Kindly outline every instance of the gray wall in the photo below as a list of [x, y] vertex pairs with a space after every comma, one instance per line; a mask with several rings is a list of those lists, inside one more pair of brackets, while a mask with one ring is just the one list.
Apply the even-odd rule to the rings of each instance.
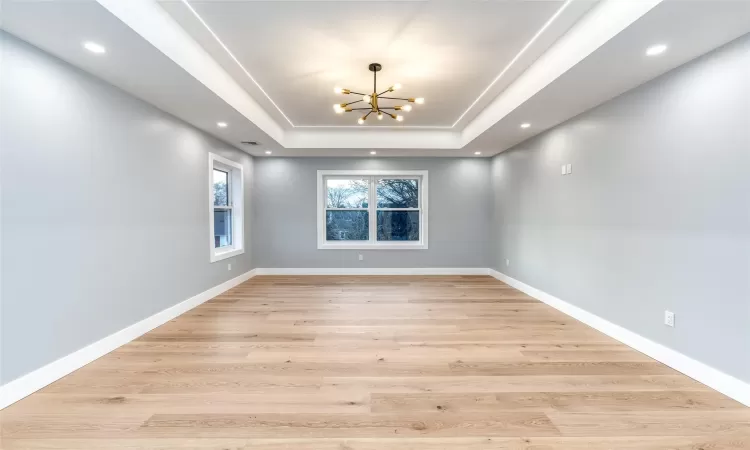
[[[494, 197], [492, 241], [495, 269], [743, 380], [750, 381], [750, 37], [746, 37], [663, 76], [493, 158], [492, 179]], [[662, 325], [666, 308], [676, 313], [676, 328]], [[572, 162], [572, 175], [561, 176], [560, 165]]]
[[[253, 226], [254, 258], [257, 267], [270, 268], [320, 268], [417, 267], [487, 267], [489, 262], [488, 240], [491, 215], [490, 206], [490, 164], [487, 158], [447, 158], [391, 159], [374, 158], [257, 158], [255, 170], [254, 202], [256, 209]], [[429, 170], [429, 195], [428, 250], [317, 250], [316, 198], [317, 174], [318, 169], [338, 169]], [[358, 261], [358, 254], [364, 254], [364, 261]]]
[[[109, 85], [1, 32], [3, 57], [0, 90], [0, 154], [2, 219], [0, 224], [2, 361], [0, 382], [6, 383], [166, 308], [253, 268], [250, 252], [213, 264], [209, 263], [207, 193], [207, 153], [211, 151], [244, 164], [248, 181], [252, 180], [252, 158]], [[246, 236], [250, 236], [250, 204], [246, 209]], [[250, 182], [246, 182], [246, 200], [251, 198]]]

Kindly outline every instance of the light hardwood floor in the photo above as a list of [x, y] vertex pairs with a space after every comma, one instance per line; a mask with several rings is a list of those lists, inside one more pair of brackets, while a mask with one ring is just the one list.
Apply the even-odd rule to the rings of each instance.
[[473, 276], [375, 277], [317, 277], [261, 276], [240, 285], [2, 411], [3, 449], [292, 449], [296, 450], [581, 449], [750, 449], [750, 409], [625, 346], [490, 277]]

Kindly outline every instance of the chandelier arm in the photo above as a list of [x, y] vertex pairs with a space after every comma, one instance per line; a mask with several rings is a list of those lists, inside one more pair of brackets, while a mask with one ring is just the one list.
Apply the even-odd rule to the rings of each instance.
[[344, 106], [346, 106], [360, 102], [364, 101], [360, 99], [360, 100], [355, 101], [351, 102], [345, 104]]
[[384, 94], [388, 92], [391, 92], [390, 88], [376, 95], [379, 97]]
[[405, 98], [387, 97], [379, 97], [377, 98], [388, 99], [398, 100], [407, 101], [408, 103], [409, 99]]
[[361, 108], [351, 108], [351, 111], [362, 110], [372, 110], [372, 108], [370, 107], [363, 107]]
[[369, 95], [367, 94], [359, 93], [359, 92], [350, 91], [349, 94], [360, 95]]

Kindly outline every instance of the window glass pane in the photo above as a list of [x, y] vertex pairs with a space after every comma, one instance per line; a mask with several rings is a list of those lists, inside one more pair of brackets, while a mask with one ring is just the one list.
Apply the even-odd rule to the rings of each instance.
[[367, 241], [369, 238], [369, 211], [329, 211], [326, 211], [326, 239], [330, 241], [343, 240], [360, 240]]
[[367, 180], [359, 179], [349, 179], [345, 180], [339, 179], [326, 179], [327, 197], [327, 208], [368, 208], [369, 199], [369, 184]]
[[377, 208], [419, 208], [419, 201], [418, 180], [414, 179], [379, 179], [377, 185]]
[[214, 242], [215, 248], [223, 247], [232, 245], [232, 211], [222, 209], [220, 210], [214, 210]]
[[419, 211], [377, 211], [377, 240], [382, 241], [419, 241], [419, 225], [420, 215]]
[[229, 206], [228, 185], [228, 173], [220, 170], [214, 169], [213, 172], [214, 206]]

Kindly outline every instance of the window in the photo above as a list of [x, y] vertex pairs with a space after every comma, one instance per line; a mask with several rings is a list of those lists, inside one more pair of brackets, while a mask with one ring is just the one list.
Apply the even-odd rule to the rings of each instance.
[[214, 262], [244, 253], [243, 224], [243, 188], [244, 184], [242, 166], [235, 162], [209, 152], [209, 213], [210, 235], [210, 261]]
[[427, 249], [427, 171], [333, 171], [319, 170], [318, 175], [318, 249]]

